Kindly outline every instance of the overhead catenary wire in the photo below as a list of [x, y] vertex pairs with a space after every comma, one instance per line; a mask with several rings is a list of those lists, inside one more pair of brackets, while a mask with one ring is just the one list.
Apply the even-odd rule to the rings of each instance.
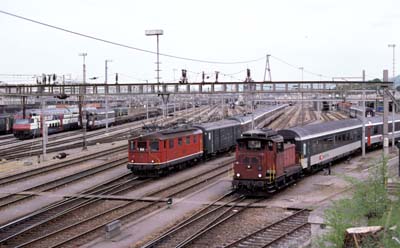
[[[273, 58], [291, 67], [293, 67], [293, 68], [298, 70], [300, 67], [290, 63], [276, 56], [272, 55], [269, 55]], [[303, 71], [309, 74], [316, 76], [327, 78], [332, 78], [332, 77], [322, 74], [313, 72], [305, 69], [304, 68], [303, 66]]]
[[[5, 11], [1, 10], [0, 9], [0, 13], [20, 19], [44, 26], [54, 29], [72, 34], [90, 39], [106, 43], [113, 45], [130, 49], [146, 53], [157, 54], [157, 52], [136, 47], [120, 43], [89, 35], [74, 31], [56, 26], [29, 18], [25, 17]], [[213, 64], [240, 64], [256, 62], [264, 59], [264, 57], [257, 58], [244, 61], [219, 61], [205, 60], [185, 57], [179, 56], [163, 53], [158, 53], [161, 56], [182, 60], [204, 63]]]

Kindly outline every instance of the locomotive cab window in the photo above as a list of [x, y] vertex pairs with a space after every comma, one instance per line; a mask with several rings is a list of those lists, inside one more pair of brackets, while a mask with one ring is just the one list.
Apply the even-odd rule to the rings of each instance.
[[261, 149], [261, 141], [257, 140], [249, 140], [247, 144], [248, 149]]
[[150, 147], [151, 151], [159, 151], [159, 142], [160, 141], [157, 140], [153, 141], [150, 143]]
[[147, 146], [147, 142], [145, 141], [140, 141], [142, 142], [138, 142], [138, 150], [143, 152], [146, 151]]
[[186, 144], [190, 144], [190, 136], [187, 136], [186, 139]]
[[268, 149], [269, 151], [273, 151], [273, 142], [272, 141], [268, 141]]
[[173, 148], [174, 146], [174, 141], [175, 140], [171, 139], [169, 141], [169, 148]]
[[178, 145], [181, 146], [182, 144], [182, 138], [178, 138]]
[[277, 152], [283, 152], [284, 149], [283, 142], [279, 142], [275, 144], [277, 144]]
[[136, 142], [132, 141], [130, 143], [130, 150], [133, 150], [131, 151], [135, 150], [135, 143]]
[[195, 134], [193, 137], [193, 143], [197, 143], [197, 136]]

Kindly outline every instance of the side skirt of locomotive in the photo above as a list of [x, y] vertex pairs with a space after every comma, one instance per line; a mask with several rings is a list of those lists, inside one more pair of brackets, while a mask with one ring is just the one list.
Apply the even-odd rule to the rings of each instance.
[[273, 178], [273, 175], [268, 175], [268, 173], [266, 178], [257, 180], [243, 179], [235, 179], [231, 182], [233, 187], [238, 193], [242, 193], [247, 195], [256, 196], [265, 196], [270, 195], [281, 189], [285, 188], [294, 183], [303, 177], [303, 171], [301, 166], [298, 165], [291, 168], [287, 171], [285, 171], [285, 174], [279, 177], [272, 180], [269, 178]]
[[198, 163], [203, 157], [202, 153], [199, 153], [186, 157], [163, 163], [157, 164], [156, 163], [148, 164], [128, 163], [127, 168], [131, 170], [133, 174], [138, 176], [147, 178], [152, 177], [160, 177], [176, 171], [182, 170], [188, 167], [190, 167]]
[[234, 150], [236, 146], [233, 146], [220, 151], [218, 151], [215, 153], [209, 153], [205, 152], [178, 159], [164, 163], [160, 164], [146, 164], [128, 163], [127, 168], [131, 170], [133, 174], [137, 175], [137, 176], [145, 178], [152, 177], [159, 177], [167, 175], [174, 172], [179, 171], [197, 164], [198, 162], [203, 161], [208, 161], [216, 158]]

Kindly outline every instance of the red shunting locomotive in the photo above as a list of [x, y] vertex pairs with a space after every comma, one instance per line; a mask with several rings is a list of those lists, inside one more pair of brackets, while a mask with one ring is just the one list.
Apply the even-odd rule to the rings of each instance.
[[277, 132], [270, 129], [264, 129], [260, 130], [253, 130], [245, 132], [242, 135], [237, 141], [236, 154], [236, 161], [234, 165], [233, 188], [240, 191], [251, 192], [260, 192], [271, 193], [292, 183], [302, 176], [302, 168], [296, 156], [295, 148], [295, 144], [285, 144], [282, 136], [277, 134]]

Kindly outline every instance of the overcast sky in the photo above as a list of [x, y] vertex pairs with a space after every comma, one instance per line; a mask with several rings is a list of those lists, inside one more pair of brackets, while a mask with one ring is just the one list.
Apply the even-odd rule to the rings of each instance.
[[[273, 80], [301, 80], [301, 72], [297, 67], [304, 67], [304, 80], [329, 80], [333, 77], [359, 77], [365, 68], [368, 79], [381, 78], [383, 69], [389, 69], [392, 76], [392, 50], [387, 46], [390, 42], [398, 45], [396, 54], [400, 56], [400, 1], [396, 0], [300, 0], [258, 0], [239, 1], [231, 0], [203, 0], [199, 1], [157, 0], [136, 1], [74, 0], [63, 1], [37, 0], [1, 0], [0, 5], [1, 10], [95, 37], [147, 50], [156, 51], [156, 38], [145, 36], [145, 29], [164, 29], [164, 35], [160, 37], [160, 52], [171, 55], [203, 60], [231, 62], [261, 59], [251, 63], [221, 65], [180, 60], [161, 56], [161, 81], [170, 82], [179, 78], [181, 69], [188, 69], [189, 81], [201, 81], [201, 70], [214, 79], [213, 71], [220, 71], [220, 81], [244, 80], [246, 67], [251, 69], [253, 80], [263, 81], [266, 54], [272, 54], [270, 61]], [[82, 79], [82, 58], [78, 54], [85, 51], [88, 55], [86, 59], [88, 77], [99, 76], [98, 82], [104, 82], [104, 59], [113, 59], [109, 66], [109, 81], [115, 80], [112, 74], [119, 72], [120, 82], [155, 82], [156, 55], [111, 45], [42, 26], [0, 13], [1, 38], [0, 45], [0, 81], [15, 81], [23, 77], [6, 76], [10, 74], [30, 74], [53, 73], [71, 75], [73, 79]], [[324, 75], [321, 77], [307, 72]]]

